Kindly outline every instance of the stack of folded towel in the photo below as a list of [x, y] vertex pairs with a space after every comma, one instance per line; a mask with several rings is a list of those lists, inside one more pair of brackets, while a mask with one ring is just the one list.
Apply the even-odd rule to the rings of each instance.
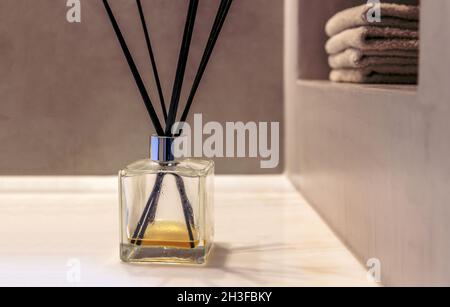
[[330, 38], [326, 45], [326, 50], [329, 55], [329, 64], [332, 69], [330, 79], [336, 82], [413, 84], [417, 82], [418, 69], [419, 39], [418, 25], [419, 21], [419, 7], [394, 4], [381, 4], [381, 22], [370, 22], [367, 17], [372, 7], [364, 5], [342, 11], [330, 19], [326, 26], [326, 31]]

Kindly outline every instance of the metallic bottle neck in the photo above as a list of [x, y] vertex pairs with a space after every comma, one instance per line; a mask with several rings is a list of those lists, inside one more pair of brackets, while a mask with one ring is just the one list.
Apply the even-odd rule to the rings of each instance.
[[155, 162], [162, 163], [172, 163], [176, 161], [173, 151], [173, 145], [176, 137], [164, 137], [155, 135], [151, 137], [151, 160]]

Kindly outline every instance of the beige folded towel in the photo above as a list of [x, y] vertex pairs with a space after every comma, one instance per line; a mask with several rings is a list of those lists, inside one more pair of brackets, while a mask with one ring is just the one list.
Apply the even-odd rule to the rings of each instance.
[[381, 23], [372, 23], [367, 20], [367, 14], [373, 7], [367, 4], [345, 10], [337, 14], [329, 20], [326, 26], [326, 31], [329, 37], [335, 35], [347, 29], [363, 26], [395, 27], [399, 28], [417, 30], [420, 10], [418, 6], [412, 6], [393, 4], [383, 3], [381, 6]]
[[330, 38], [326, 44], [325, 48], [328, 54], [336, 54], [350, 48], [366, 51], [370, 50], [374, 51], [397, 50], [408, 50], [417, 51], [419, 48], [419, 35], [418, 31], [394, 28], [369, 27], [365, 26], [352, 29], [346, 30]]
[[413, 84], [417, 83], [417, 66], [379, 66], [356, 69], [336, 69], [331, 71], [330, 76], [330, 80], [336, 82], [365, 83], [383, 83], [406, 84]]
[[340, 53], [329, 57], [329, 64], [332, 69], [351, 68], [363, 68], [372, 66], [399, 65], [418, 65], [418, 51], [389, 50], [385, 51], [369, 51], [365, 52], [357, 49], [348, 49]]

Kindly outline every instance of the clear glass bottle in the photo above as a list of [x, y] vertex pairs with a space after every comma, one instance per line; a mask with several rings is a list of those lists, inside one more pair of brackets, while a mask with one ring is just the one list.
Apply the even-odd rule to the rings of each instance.
[[122, 261], [135, 263], [150, 262], [181, 264], [205, 264], [213, 246], [214, 227], [213, 213], [214, 163], [208, 160], [192, 159], [183, 159], [177, 160], [173, 158], [172, 150], [174, 138], [159, 137], [155, 136], [152, 139], [152, 159], [141, 160], [133, 163], [119, 173], [120, 193], [121, 244], [120, 253]]

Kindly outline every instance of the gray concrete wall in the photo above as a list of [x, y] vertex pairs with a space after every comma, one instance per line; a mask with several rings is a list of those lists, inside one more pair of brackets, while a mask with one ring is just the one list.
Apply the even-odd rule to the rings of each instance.
[[418, 87], [333, 84], [326, 81], [298, 81], [298, 47], [303, 48], [298, 42], [299, 33], [297, 23], [302, 8], [296, 0], [287, 0], [286, 15], [286, 107], [287, 168], [289, 177], [364, 265], [371, 257], [381, 260], [382, 281], [386, 285], [450, 285], [450, 222], [450, 137], [450, 115], [449, 66], [450, 41], [447, 30], [450, 26], [450, 2], [445, 0], [422, 1], [421, 32], [420, 83]]
[[[1, 0], [0, 5], [0, 175], [94, 175], [113, 174], [129, 162], [148, 155], [148, 137], [153, 131], [137, 90], [106, 15], [101, 1], [82, 0], [82, 24], [70, 24], [66, 22], [66, 0]], [[203, 112], [205, 121], [283, 121], [282, 41], [283, 24], [282, 1], [264, 0], [235, 1], [199, 93], [193, 112]], [[172, 86], [188, 1], [143, 0], [167, 99]], [[155, 101], [157, 97], [134, 0], [110, 0], [147, 84]], [[185, 84], [191, 84], [198, 64], [219, 2], [202, 0]], [[218, 173], [278, 173], [282, 171], [282, 164], [275, 170], [261, 170], [257, 159], [222, 159], [217, 161]]]

